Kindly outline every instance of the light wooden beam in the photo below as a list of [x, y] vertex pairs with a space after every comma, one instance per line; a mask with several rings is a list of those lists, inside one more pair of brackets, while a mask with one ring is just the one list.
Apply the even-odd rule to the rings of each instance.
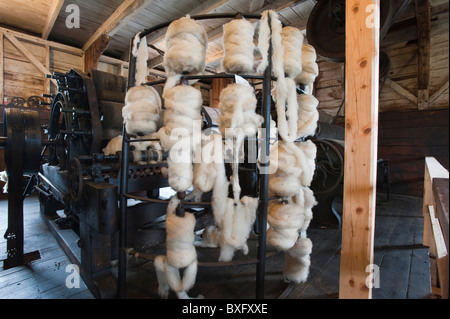
[[122, 3], [113, 13], [96, 31], [86, 42], [83, 46], [83, 51], [85, 51], [99, 38], [104, 34], [105, 34], [111, 37], [116, 33], [135, 15], [141, 10], [151, 3], [154, 0], [124, 0]]
[[[45, 75], [50, 75], [51, 74], [47, 68], [25, 47], [14, 35], [7, 31], [3, 34], [19, 52], [30, 61], [31, 64], [38, 70]], [[56, 80], [52, 79], [51, 80], [57, 87], [57, 83]]]
[[346, 74], [345, 133], [345, 155], [343, 203], [342, 243], [340, 269], [339, 299], [370, 299], [372, 295], [371, 275], [376, 275], [370, 268], [373, 263], [373, 250], [376, 195], [377, 143], [378, 131], [379, 56], [379, 38], [380, 0], [346, 0], [346, 8], [345, 12], [346, 20], [346, 59], [345, 70]]
[[47, 40], [50, 33], [52, 29], [60, 11], [64, 3], [64, 0], [53, 0], [52, 4], [51, 4], [50, 8], [44, 27], [43, 26], [42, 37], [43, 39]]

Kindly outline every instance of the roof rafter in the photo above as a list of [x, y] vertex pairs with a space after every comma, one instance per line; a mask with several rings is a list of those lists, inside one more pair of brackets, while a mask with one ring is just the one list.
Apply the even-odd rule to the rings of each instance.
[[64, 3], [64, 0], [53, 0], [53, 1], [50, 7], [49, 13], [46, 20], [44, 27], [43, 26], [42, 37], [43, 39], [47, 40], [62, 7]]
[[85, 51], [98, 39], [104, 34], [105, 34], [111, 37], [116, 33], [135, 15], [141, 10], [154, 1], [152, 0], [124, 0], [122, 3], [112, 14], [96, 31], [86, 42], [83, 46], [83, 51]]

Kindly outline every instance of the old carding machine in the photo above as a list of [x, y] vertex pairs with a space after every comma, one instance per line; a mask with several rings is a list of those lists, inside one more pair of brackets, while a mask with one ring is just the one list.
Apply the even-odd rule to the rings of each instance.
[[[12, 208], [9, 218], [8, 260], [4, 261], [15, 266], [23, 263], [24, 256], [23, 249], [23, 199], [13, 188], [22, 190], [22, 179], [24, 174], [32, 175], [39, 199], [41, 215], [72, 263], [76, 264], [84, 281], [96, 298], [117, 298], [117, 280], [112, 272], [118, 253], [119, 222], [118, 206], [121, 158], [121, 151], [113, 155], [104, 155], [102, 150], [111, 139], [123, 133], [122, 109], [126, 92], [126, 77], [93, 70], [87, 74], [73, 69], [66, 73], [54, 73], [51, 77], [58, 82], [58, 92], [51, 96], [51, 118], [45, 129], [44, 139], [40, 136], [43, 129], [36, 111], [5, 110], [4, 136], [0, 145], [6, 149], [5, 158], [11, 194], [8, 206]], [[158, 198], [160, 188], [169, 186], [161, 171], [166, 161], [155, 162], [158, 156], [150, 147], [146, 151], [130, 152], [128, 158], [129, 165], [128, 192], [151, 198]], [[152, 229], [146, 232], [146, 225], [165, 213], [165, 206], [157, 203], [137, 203], [130, 203], [127, 226], [127, 246], [142, 249], [163, 242], [165, 238], [164, 229]]]

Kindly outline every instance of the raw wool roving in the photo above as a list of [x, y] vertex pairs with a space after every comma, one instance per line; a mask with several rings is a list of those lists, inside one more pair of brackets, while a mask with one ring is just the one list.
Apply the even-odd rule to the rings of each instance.
[[8, 193], [8, 176], [6, 171], [2, 171], [1, 173], [0, 171], [0, 180], [4, 182], [5, 184], [3, 188], [3, 193]]
[[[146, 82], [146, 78], [148, 73], [147, 60], [148, 62], [148, 52], [147, 41], [146, 37], [140, 38], [139, 39], [139, 35], [133, 40], [139, 42], [138, 46], [136, 60], [136, 71], [135, 82], [137, 85], [141, 85], [141, 84]], [[133, 51], [133, 55], [137, 52]]]
[[222, 65], [227, 73], [246, 74], [253, 73], [254, 59], [253, 53], [254, 49], [253, 37], [254, 31], [252, 24], [248, 21], [244, 19], [235, 19], [223, 25], [224, 34], [223, 38], [224, 44], [224, 55], [222, 61]]
[[235, 251], [240, 250], [246, 255], [248, 252], [248, 247], [246, 243], [256, 218], [256, 212], [258, 205], [258, 199], [246, 196], [236, 202], [233, 198], [228, 198], [228, 190], [229, 182], [226, 176], [224, 162], [215, 162], [215, 165], [217, 174], [213, 190], [211, 204], [215, 223], [215, 227], [208, 227], [204, 232], [202, 238], [203, 239], [199, 246], [208, 247], [220, 247], [220, 252], [219, 261], [231, 261], [234, 255]]
[[[270, 201], [268, 209], [268, 220], [269, 228], [267, 232], [267, 239], [269, 244], [278, 249], [286, 252], [285, 263], [285, 278], [296, 282], [305, 281], [309, 270], [309, 251], [301, 245], [307, 243], [306, 232], [312, 218], [312, 208], [317, 204], [313, 192], [309, 187], [312, 180], [315, 168], [316, 146], [312, 141], [290, 143], [278, 140], [278, 152], [271, 152], [270, 165], [276, 165], [276, 171], [269, 175], [269, 196], [278, 196], [282, 199]], [[299, 238], [305, 239], [299, 242]]]
[[285, 258], [284, 262], [283, 271], [284, 278], [286, 282], [293, 282], [297, 284], [306, 281], [309, 274], [309, 268], [311, 263], [310, 259], [310, 255], [312, 251], [312, 241], [308, 238], [300, 237], [295, 243], [292, 248], [288, 249], [285, 254]]
[[305, 43], [302, 47], [302, 71], [295, 79], [295, 83], [301, 83], [307, 85], [311, 85], [315, 80], [319, 72], [318, 65], [316, 62], [317, 55], [315, 50], [313, 46]]
[[198, 190], [202, 193], [208, 192], [212, 190], [217, 176], [216, 162], [222, 159], [222, 138], [220, 134], [215, 133], [211, 131], [209, 135], [205, 134], [203, 131], [202, 134], [201, 161], [194, 163], [194, 172], [193, 183], [194, 189]]
[[192, 185], [193, 179], [192, 153], [197, 147], [196, 141], [193, 137], [195, 125], [201, 125], [202, 118], [200, 111], [202, 103], [202, 97], [199, 90], [189, 85], [179, 85], [167, 90], [164, 97], [166, 110], [164, 114], [164, 125], [158, 132], [160, 139], [161, 146], [164, 151], [169, 151], [169, 155], [167, 160], [168, 166], [169, 185], [178, 192], [184, 192]]
[[163, 64], [167, 77], [168, 77], [164, 88], [164, 91], [176, 85], [182, 74], [198, 74], [203, 72], [205, 67], [207, 43], [208, 41], [206, 32], [202, 24], [192, 19], [189, 15], [174, 21], [170, 24], [165, 35], [166, 49], [164, 56]]
[[278, 141], [274, 147], [277, 147], [278, 152], [271, 152], [270, 157], [270, 165], [275, 165], [274, 173], [269, 175], [269, 196], [278, 196], [284, 198], [296, 196], [302, 186], [309, 186], [312, 180], [315, 168], [316, 146], [312, 141], [309, 140], [305, 142], [289, 143], [282, 141]]
[[284, 55], [283, 59], [284, 63], [284, 71], [287, 76], [294, 79], [302, 72], [302, 49], [304, 37], [301, 31], [297, 28], [290, 26], [286, 26], [281, 30], [282, 42], [284, 49]]
[[[292, 78], [285, 78], [285, 69], [284, 65], [285, 51], [282, 39], [282, 25], [276, 13], [272, 10], [265, 10], [262, 14], [259, 31], [258, 44], [262, 57], [261, 62], [257, 69], [257, 72], [263, 72], [266, 68], [268, 64], [268, 59], [272, 58], [273, 72], [277, 79], [272, 95], [276, 105], [277, 115], [278, 118], [277, 123], [279, 135], [284, 141], [291, 142], [295, 141], [297, 137], [298, 105], [296, 95], [296, 85]], [[272, 57], [268, 57], [268, 50], [271, 42], [272, 46]]]
[[298, 138], [310, 136], [314, 135], [316, 131], [319, 118], [319, 113], [317, 109], [319, 102], [316, 97], [310, 94], [299, 94], [297, 97], [299, 107], [298, 116], [298, 121], [297, 125], [298, 129], [297, 136]]
[[157, 123], [159, 119], [162, 104], [161, 99], [157, 91], [153, 87], [147, 86], [142, 86], [135, 86], [129, 89], [125, 97], [125, 105], [122, 109], [122, 116], [128, 134], [147, 135], [157, 131]]
[[102, 151], [104, 154], [105, 155], [116, 155], [116, 153], [122, 150], [122, 139], [123, 141], [122, 135], [118, 135], [110, 140], [106, 146], [102, 149]]
[[299, 230], [302, 226], [305, 218], [304, 211], [304, 207], [289, 200], [289, 202], [285, 203], [281, 200], [274, 200], [269, 202], [268, 209], [268, 215], [267, 219], [270, 226], [267, 232], [267, 239], [270, 245], [279, 250], [285, 251], [293, 247], [299, 236]]
[[[183, 217], [177, 216], [175, 212], [181, 201], [174, 195], [168, 203], [166, 214], [166, 256], [160, 255], [155, 258], [154, 264], [159, 285], [158, 290], [159, 295], [163, 298], [167, 298], [170, 288], [176, 293], [178, 298], [183, 299], [190, 298], [187, 293], [195, 283], [197, 272], [197, 254], [194, 244], [195, 235], [194, 231], [196, 220], [194, 216], [190, 213], [185, 212]], [[184, 268], [183, 277], [181, 280], [179, 270]]]
[[227, 86], [221, 93], [219, 97], [219, 106], [220, 114], [218, 118], [219, 129], [221, 133], [226, 139], [235, 138], [234, 149], [232, 150], [234, 155], [233, 162], [233, 173], [232, 182], [235, 202], [238, 203], [240, 196], [240, 189], [238, 175], [239, 153], [245, 137], [255, 136], [258, 132], [258, 128], [263, 121], [263, 117], [255, 112], [257, 101], [251, 86], [246, 84], [236, 83]]

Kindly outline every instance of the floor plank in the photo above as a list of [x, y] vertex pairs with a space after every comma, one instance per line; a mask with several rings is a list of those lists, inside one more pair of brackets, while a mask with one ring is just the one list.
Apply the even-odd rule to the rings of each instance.
[[[373, 299], [424, 299], [429, 297], [430, 289], [428, 248], [422, 246], [423, 219], [421, 213], [422, 203], [420, 198], [391, 194], [389, 203], [382, 194], [377, 204], [375, 231], [375, 253], [374, 263], [380, 267], [380, 287], [373, 289]], [[70, 272], [65, 271], [70, 262], [41, 219], [37, 199], [32, 197], [24, 201], [25, 231], [25, 252], [39, 250], [41, 258], [33, 262], [28, 266], [21, 266], [6, 270], [0, 269], [0, 299], [93, 299], [92, 295], [84, 283], [80, 280], [80, 287], [70, 289], [65, 285]], [[280, 297], [290, 299], [336, 299], [339, 295], [339, 279], [341, 230], [337, 229], [310, 228], [307, 233], [313, 244], [309, 276], [306, 283], [291, 286], [283, 280], [282, 270], [284, 258], [283, 252], [266, 259], [265, 288], [265, 297], [270, 299]], [[196, 284], [189, 292], [190, 296], [202, 295], [208, 299], [228, 299], [255, 298], [255, 276], [256, 268], [253, 264], [233, 267], [199, 267]], [[127, 278], [128, 293], [127, 298], [149, 298], [158, 299], [156, 274], [151, 262], [130, 257]], [[219, 250], [203, 248], [198, 250], [199, 260], [217, 260]], [[0, 232], [6, 231], [7, 215], [7, 201], [0, 201]], [[247, 257], [238, 252], [233, 260], [254, 258], [256, 253], [256, 239], [249, 240], [250, 253]], [[6, 243], [2, 236], [0, 240], [0, 259], [5, 259]], [[148, 253], [161, 253], [161, 247]], [[168, 298], [176, 298], [173, 293]]]

